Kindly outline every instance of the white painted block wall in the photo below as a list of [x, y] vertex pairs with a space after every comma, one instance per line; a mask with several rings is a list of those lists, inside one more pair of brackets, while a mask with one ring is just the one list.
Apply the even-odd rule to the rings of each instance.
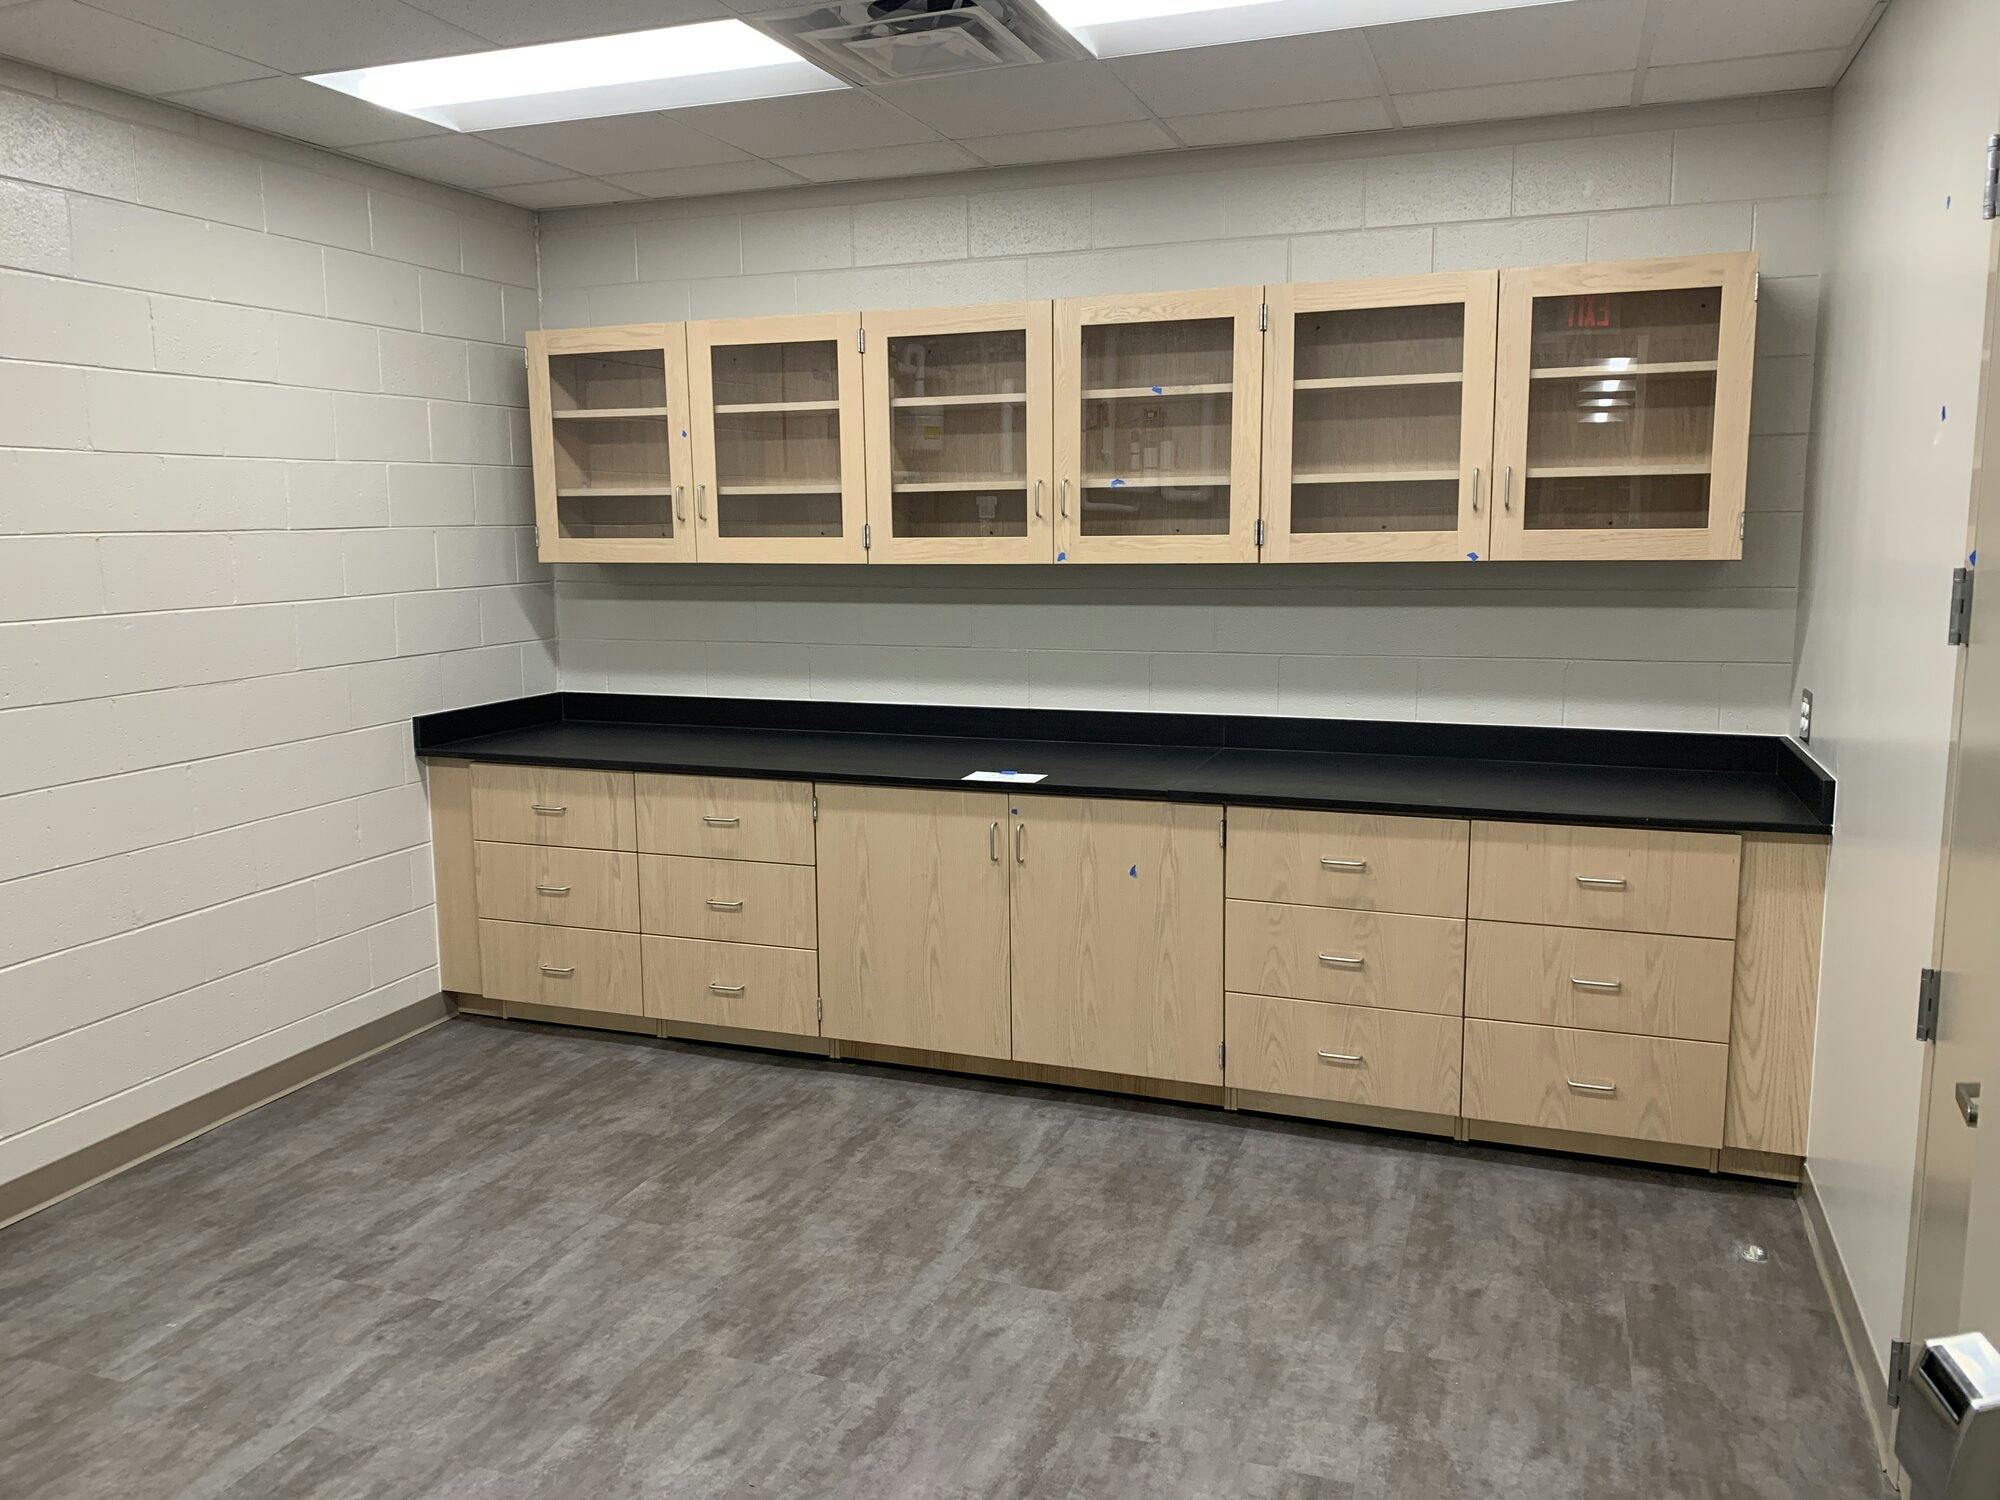
[[529, 214], [0, 60], [0, 1182], [27, 1172], [438, 989], [427, 805], [408, 737], [411, 714], [553, 687], [553, 586], [533, 555], [520, 338], [536, 317], [536, 230]]
[[1827, 96], [1793, 95], [1459, 128], [667, 203], [617, 205], [543, 215], [544, 326], [965, 302], [1757, 248], [1764, 257], [1746, 555], [1736, 564], [1095, 568], [559, 568], [556, 588], [567, 688], [1783, 732], [1789, 722], [1826, 180]]

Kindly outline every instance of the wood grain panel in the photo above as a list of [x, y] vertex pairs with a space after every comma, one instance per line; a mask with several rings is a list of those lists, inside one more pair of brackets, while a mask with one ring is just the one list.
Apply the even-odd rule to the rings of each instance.
[[632, 772], [480, 763], [473, 766], [473, 827], [478, 839], [516, 843], [621, 850], [636, 849]]
[[639, 837], [637, 846], [645, 852], [810, 865], [815, 861], [811, 784], [806, 782], [675, 775], [639, 775], [636, 780]]
[[1228, 1086], [1257, 1092], [1440, 1114], [1457, 1114], [1460, 1102], [1461, 1027], [1456, 1015], [1429, 1015], [1232, 992], [1226, 995]]
[[643, 948], [646, 1013], [662, 1020], [738, 1027], [791, 1034], [818, 1035], [816, 954], [809, 950], [746, 944], [644, 936]]
[[1753, 835], [1744, 838], [1735, 964], [1726, 1145], [1787, 1158], [1805, 1154], [1812, 1074], [1828, 841], [1820, 838]]
[[818, 934], [813, 872], [810, 866], [649, 854], [639, 856], [640, 930], [651, 934], [799, 948], [815, 948]]
[[1470, 887], [1472, 917], [1513, 922], [1728, 938], [1736, 933], [1739, 835], [1477, 821], [1472, 824]]
[[1210, 1084], [1221, 1081], [1223, 896], [1219, 817], [1212, 807], [1109, 799], [1016, 797], [1011, 848], [1011, 888], [1013, 1056], [1021, 1061]]
[[[1468, 1118], [1514, 1125], [1713, 1148], [1721, 1145], [1728, 1048], [1718, 1044], [1472, 1019], [1465, 1021], [1463, 1114]], [[1608, 1094], [1578, 1089], [1585, 1084], [1610, 1087]]]
[[1729, 1041], [1733, 945], [1726, 940], [1473, 921], [1469, 932], [1465, 1014], [1482, 1018], [1718, 1042]]
[[1225, 985], [1231, 991], [1452, 1015], [1463, 1009], [1466, 950], [1466, 924], [1460, 919], [1339, 910], [1230, 899], [1226, 904]]
[[461, 761], [436, 760], [426, 763], [426, 778], [430, 802], [440, 961], [440, 986], [446, 990], [474, 996], [482, 994], [472, 807], [472, 765]]
[[1468, 827], [1466, 821], [1234, 806], [1229, 808], [1228, 893], [1231, 898], [1448, 917], [1466, 915]]
[[820, 961], [825, 1034], [846, 1040], [968, 1056], [1007, 1058], [1010, 1054], [1008, 867], [1006, 845], [1009, 805], [1005, 793], [828, 785], [820, 790], [818, 889], [826, 936]]
[[479, 925], [483, 976], [488, 999], [632, 1015], [645, 1015], [639, 943], [637, 935], [482, 919]]
[[481, 841], [476, 848], [479, 914], [482, 918], [630, 932], [639, 929], [639, 881], [636, 855], [625, 852], [547, 847]]

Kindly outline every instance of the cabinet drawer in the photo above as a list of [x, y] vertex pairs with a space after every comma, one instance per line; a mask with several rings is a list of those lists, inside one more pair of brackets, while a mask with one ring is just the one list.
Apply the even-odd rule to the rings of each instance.
[[628, 772], [475, 763], [473, 767], [473, 825], [476, 839], [528, 844], [624, 850], [636, 849], [633, 776]]
[[483, 919], [479, 924], [483, 989], [487, 999], [635, 1015], [646, 1015], [642, 985], [639, 938], [632, 934]]
[[640, 855], [642, 931], [662, 935], [805, 948], [817, 946], [816, 898], [813, 867], [679, 856]]
[[1738, 835], [1478, 822], [1472, 824], [1471, 916], [1504, 921], [1725, 938], [1735, 935], [1741, 839]]
[[1241, 899], [1460, 918], [1466, 914], [1467, 825], [1464, 821], [1259, 808], [1228, 809], [1227, 896]]
[[629, 932], [637, 932], [640, 906], [637, 855], [623, 852], [480, 842], [474, 846], [478, 913], [482, 918]]
[[1717, 1042], [1729, 1040], [1734, 944], [1725, 940], [1474, 921], [1470, 926], [1466, 975], [1466, 1014], [1483, 1018]]
[[1455, 1015], [1462, 1009], [1466, 935], [1463, 920], [1231, 900], [1226, 902], [1225, 987], [1231, 991]]
[[1722, 1144], [1728, 1049], [1725, 1045], [1486, 1020], [1465, 1021], [1463, 1112], [1468, 1119], [1711, 1148]]
[[1461, 1024], [1457, 1016], [1423, 1015], [1372, 1008], [1231, 993], [1226, 996], [1227, 1085], [1257, 1092], [1455, 1116], [1459, 1112]]
[[657, 1018], [802, 1035], [818, 1035], [817, 955], [812, 950], [649, 936], [643, 937], [646, 1013]]
[[639, 848], [645, 852], [810, 865], [814, 863], [811, 784], [801, 782], [643, 774], [637, 778]]

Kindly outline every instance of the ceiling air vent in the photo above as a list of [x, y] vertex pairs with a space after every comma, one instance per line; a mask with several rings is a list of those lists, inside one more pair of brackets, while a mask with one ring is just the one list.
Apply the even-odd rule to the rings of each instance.
[[1082, 55], [1068, 35], [1024, 0], [840, 0], [785, 15], [747, 18], [815, 62], [857, 83], [876, 84], [936, 77]]

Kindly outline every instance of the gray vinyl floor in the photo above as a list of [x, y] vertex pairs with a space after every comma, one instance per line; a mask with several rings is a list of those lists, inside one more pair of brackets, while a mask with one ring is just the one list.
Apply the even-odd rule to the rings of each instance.
[[12, 1497], [566, 1496], [1112, 1497], [1878, 1497], [1886, 1494], [1792, 1195], [1778, 1189], [1051, 1090], [459, 1019], [0, 1232], [0, 1494]]

